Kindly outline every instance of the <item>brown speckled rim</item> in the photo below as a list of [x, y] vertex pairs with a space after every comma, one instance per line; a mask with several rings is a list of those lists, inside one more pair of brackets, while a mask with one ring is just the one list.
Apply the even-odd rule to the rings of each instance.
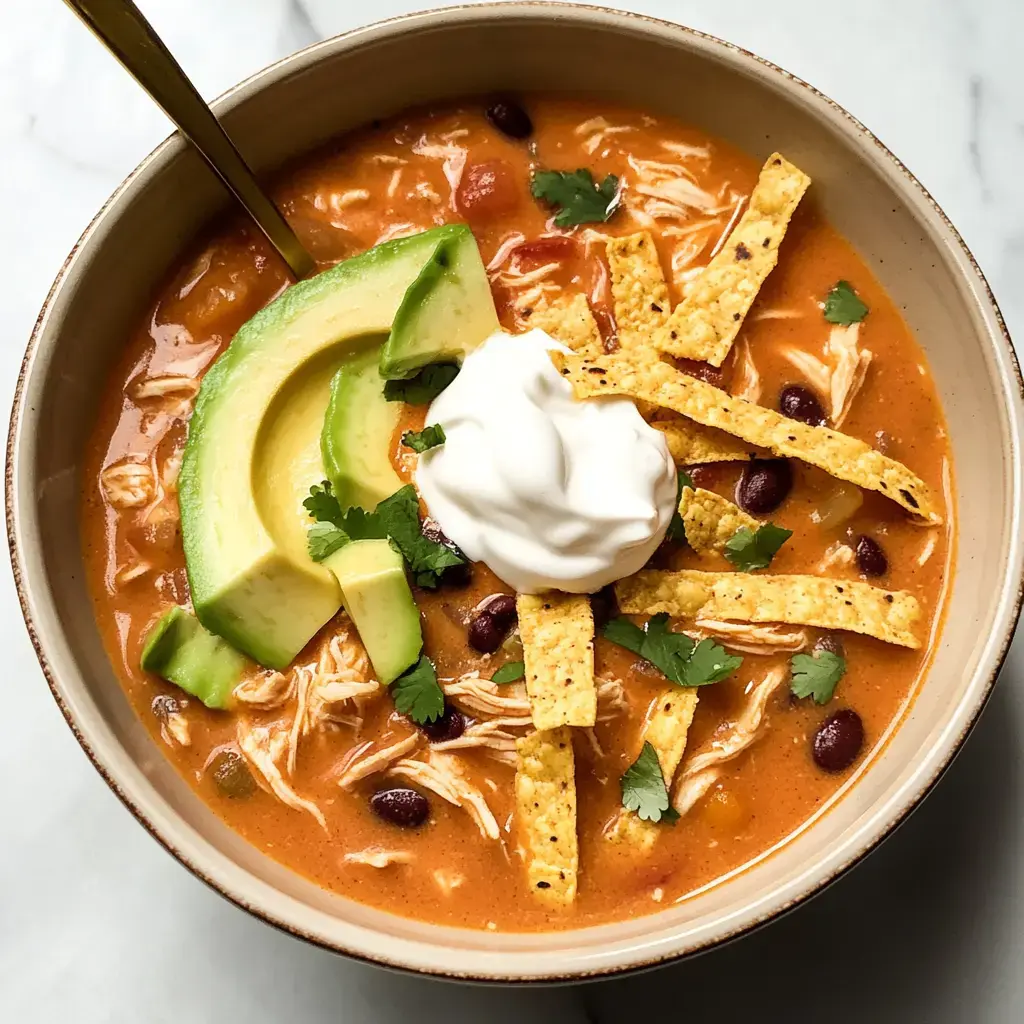
[[[709, 950], [748, 933], [802, 904], [855, 866], [895, 830], [938, 782], [972, 730], [988, 700], [1011, 643], [1024, 598], [1024, 579], [1018, 581], [1008, 614], [1002, 613], [1002, 638], [977, 672], [984, 677], [983, 689], [976, 693], [960, 732], [927, 777], [912, 779], [901, 788], [914, 790], [901, 796], [902, 804], [886, 821], [876, 822], [876, 831], [825, 877], [807, 880], [798, 895], [777, 900], [763, 913], [733, 929], [724, 929], [704, 942], [692, 942], [660, 955], [623, 957], [623, 963], [594, 970], [581, 969], [560, 974], [547, 973], [469, 972], [414, 965], [328, 941], [255, 903], [186, 854], [150, 818], [134, 796], [126, 792], [76, 720], [42, 644], [32, 612], [33, 603], [52, 601], [48, 594], [31, 594], [32, 581], [27, 579], [17, 500], [19, 478], [28, 471], [18, 460], [19, 440], [27, 414], [26, 400], [35, 354], [49, 313], [101, 222], [126, 191], [170, 148], [184, 144], [177, 135], [170, 136], [141, 163], [105, 203], [68, 256], [49, 293], [32, 334], [19, 375], [11, 417], [6, 460], [6, 518], [14, 579], [30, 639], [51, 692], [75, 737], [99, 773], [140, 824], [195, 876], [233, 903], [280, 930], [359, 961], [452, 980], [500, 983], [533, 981], [551, 984], [622, 975], [662, 965]], [[702, 32], [643, 15], [575, 4], [533, 2], [468, 5], [404, 15], [316, 43], [262, 70], [222, 95], [215, 104], [221, 111], [291, 71], [314, 62], [325, 50], [352, 49], [380, 39], [449, 22], [468, 24], [527, 15], [550, 16], [642, 33], [711, 51], [763, 79], [780, 78], [800, 88], [812, 102], [844, 120], [857, 139], [874, 147], [924, 199], [956, 244], [971, 269], [968, 284], [998, 329], [991, 334], [1024, 402], [1024, 382], [1002, 314], [980, 267], [945, 213], [906, 167], [850, 113], [799, 78], [746, 50]], [[1014, 582], [1006, 579], [1003, 590], [1008, 594]], [[1018, 434], [1024, 431], [1019, 416], [1016, 423]]]

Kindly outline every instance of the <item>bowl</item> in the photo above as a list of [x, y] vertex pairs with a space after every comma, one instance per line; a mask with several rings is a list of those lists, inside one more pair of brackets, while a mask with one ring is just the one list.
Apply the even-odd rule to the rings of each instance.
[[453, 978], [506, 981], [579, 979], [658, 964], [739, 936], [813, 895], [877, 845], [930, 790], [965, 739], [991, 691], [1020, 611], [1024, 562], [1022, 511], [1024, 407], [1020, 372], [994, 298], [963, 241], [930, 196], [890, 152], [850, 115], [809, 86], [749, 53], [711, 37], [665, 22], [591, 7], [528, 3], [501, 3], [411, 15], [311, 46], [252, 77], [216, 101], [215, 107], [244, 153], [264, 176], [350, 127], [431, 99], [505, 89], [588, 92], [677, 116], [758, 155], [779, 148], [811, 175], [825, 214], [859, 251], [901, 308], [927, 353], [947, 416], [955, 459], [959, 538], [949, 611], [928, 679], [907, 714], [855, 785], [779, 847], [687, 900], [649, 917], [591, 928], [542, 934], [499, 934], [461, 930], [407, 919], [336, 897], [275, 863], [230, 831], [198, 798], [155, 747], [128, 704], [102, 646], [85, 585], [77, 520], [82, 452], [107, 372], [158, 283], [228, 199], [213, 176], [179, 136], [171, 136], [134, 171], [94, 219], [60, 271], [30, 341], [16, 393], [7, 458], [7, 514], [13, 566], [26, 622], [53, 696], [92, 762], [140, 823], [190, 870], [236, 904], [299, 937], [363, 960]]

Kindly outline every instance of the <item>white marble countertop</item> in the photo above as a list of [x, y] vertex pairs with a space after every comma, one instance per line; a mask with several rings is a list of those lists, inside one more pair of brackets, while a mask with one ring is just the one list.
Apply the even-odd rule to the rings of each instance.
[[[496, 991], [439, 984], [352, 964], [278, 933], [219, 899], [165, 854], [127, 815], [84, 757], [50, 698], [21, 622], [8, 567], [0, 571], [0, 635], [5, 653], [5, 722], [0, 757], [0, 1019], [15, 1022], [276, 1022], [504, 1021], [612, 1022], [642, 1009], [650, 1019], [724, 1020], [996, 1022], [1024, 1020], [1024, 774], [1024, 649], [1017, 643], [989, 709], [957, 762], [926, 804], [877, 854], [811, 904], [739, 943], [678, 966], [633, 979], [572, 989]], [[1024, 338], [1024, 67], [1018, 42], [1024, 35], [1024, 5], [1018, 0], [859, 0], [855, 4], [810, 0], [642, 0], [618, 5], [687, 23], [756, 51], [820, 87], [872, 128], [924, 182], [961, 230], [995, 287], [1011, 329]], [[121, 179], [168, 131], [163, 118], [57, 0], [5, 4], [0, 17], [0, 185], [9, 227], [0, 260], [4, 325], [0, 335], [0, 404], [8, 407], [24, 345], [53, 276], [84, 225]], [[212, 96], [286, 52], [365, 21], [416, 9], [416, 0], [139, 0], [204, 95]]]

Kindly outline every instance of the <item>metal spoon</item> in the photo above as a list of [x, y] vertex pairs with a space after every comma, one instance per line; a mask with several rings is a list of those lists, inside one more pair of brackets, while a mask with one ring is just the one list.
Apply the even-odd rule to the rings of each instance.
[[246, 210], [297, 278], [301, 279], [314, 269], [314, 262], [272, 201], [259, 185], [253, 173], [212, 112], [154, 30], [131, 0], [64, 0], [191, 142]]

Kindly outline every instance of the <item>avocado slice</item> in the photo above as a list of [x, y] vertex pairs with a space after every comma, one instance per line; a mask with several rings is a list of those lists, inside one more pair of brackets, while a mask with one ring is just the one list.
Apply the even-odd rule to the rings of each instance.
[[419, 612], [406, 577], [403, 559], [388, 540], [369, 539], [352, 542], [327, 557], [322, 564], [328, 567], [338, 580], [343, 596], [343, 603], [357, 630], [380, 682], [387, 686], [418, 660], [423, 641]]
[[320, 440], [332, 379], [340, 363], [388, 333], [408, 289], [439, 249], [462, 236], [465, 228], [447, 226], [383, 244], [291, 288], [245, 324], [203, 380], [190, 424], [178, 485], [186, 563], [195, 613], [202, 625], [263, 665], [284, 669], [341, 604], [341, 592], [333, 573], [309, 559], [306, 547], [308, 520], [301, 501], [323, 476]]
[[378, 503], [401, 488], [403, 482], [393, 468], [390, 456], [390, 442], [398, 422], [401, 403], [385, 401], [379, 370], [380, 347], [374, 347], [347, 360], [333, 377], [330, 387], [330, 397], [321, 435], [321, 452], [325, 473], [343, 510], [357, 505], [371, 512]]
[[148, 633], [141, 658], [141, 667], [175, 684], [213, 709], [228, 708], [232, 691], [240, 680], [246, 665], [246, 658], [223, 640], [204, 629], [197, 618], [182, 608], [176, 606], [163, 615]]
[[387, 379], [408, 379], [428, 364], [461, 362], [466, 354], [500, 328], [487, 275], [475, 240], [469, 227], [455, 224], [452, 235], [432, 255], [406, 293], [380, 357], [380, 375]]

